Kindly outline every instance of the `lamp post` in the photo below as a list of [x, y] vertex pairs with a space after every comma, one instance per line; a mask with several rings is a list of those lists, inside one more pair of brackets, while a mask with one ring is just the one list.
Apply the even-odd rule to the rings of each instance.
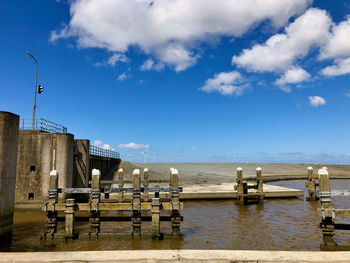
[[32, 130], [34, 130], [35, 123], [35, 119], [36, 103], [37, 86], [38, 67], [38, 63], [34, 56], [28, 51], [27, 50], [27, 54], [34, 59], [34, 60], [36, 64], [36, 70], [35, 83], [34, 100], [33, 112], [32, 121]]

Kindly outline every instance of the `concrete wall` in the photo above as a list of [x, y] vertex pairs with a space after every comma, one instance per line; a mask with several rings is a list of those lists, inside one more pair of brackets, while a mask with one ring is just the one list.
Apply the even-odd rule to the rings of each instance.
[[19, 116], [11, 113], [7, 112], [0, 111], [0, 237], [11, 233], [13, 220], [14, 199], [15, 195], [14, 195], [16, 172], [17, 157], [18, 137], [19, 120]]
[[59, 187], [72, 187], [73, 181], [73, 158], [74, 136], [70, 134], [48, 133], [39, 131], [25, 130], [21, 130], [19, 133], [19, 139], [17, 160], [16, 197], [16, 202], [41, 202], [47, 198], [47, 193], [49, 186], [49, 174], [52, 169], [58, 170], [59, 174]]
[[89, 182], [90, 164], [90, 153], [89, 155], [90, 141], [88, 140], [76, 140], [75, 143], [74, 167], [74, 183], [73, 183], [75, 187], [88, 187]]
[[[90, 171], [93, 169], [99, 169], [101, 172], [101, 179], [104, 180], [112, 180], [114, 175], [114, 173], [118, 168], [120, 164], [121, 160], [120, 159], [105, 157], [98, 156], [94, 155], [90, 155]], [[90, 181], [91, 179], [91, 173], [90, 175]]]

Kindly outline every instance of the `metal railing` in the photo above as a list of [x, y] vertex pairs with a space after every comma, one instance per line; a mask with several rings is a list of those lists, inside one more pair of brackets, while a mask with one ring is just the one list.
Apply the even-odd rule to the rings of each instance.
[[21, 125], [20, 129], [23, 130], [38, 130], [50, 133], [67, 133], [67, 128], [59, 124], [40, 118], [30, 118], [22, 118], [21, 121]]
[[105, 157], [115, 158], [120, 159], [120, 153], [113, 151], [104, 149], [96, 146], [90, 145], [90, 151], [89, 151], [91, 155], [95, 155]]

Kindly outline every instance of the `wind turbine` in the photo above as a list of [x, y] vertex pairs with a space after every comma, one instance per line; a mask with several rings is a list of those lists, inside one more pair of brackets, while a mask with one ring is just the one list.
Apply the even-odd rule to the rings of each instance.
[[154, 153], [153, 151], [153, 163], [155, 163], [156, 155], [155, 151]]
[[132, 160], [133, 155], [131, 154], [128, 155], [129, 159], [129, 162], [133, 161]]
[[144, 152], [140, 152], [144, 155], [144, 163], [147, 163], [147, 153], [148, 153], [146, 149]]

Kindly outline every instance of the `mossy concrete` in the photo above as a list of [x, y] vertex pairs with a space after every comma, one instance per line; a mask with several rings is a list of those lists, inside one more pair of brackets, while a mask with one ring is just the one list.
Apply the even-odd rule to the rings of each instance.
[[15, 191], [14, 192], [15, 187], [17, 158], [18, 138], [19, 116], [8, 112], [0, 111], [0, 237], [11, 233], [13, 220], [14, 203]]

